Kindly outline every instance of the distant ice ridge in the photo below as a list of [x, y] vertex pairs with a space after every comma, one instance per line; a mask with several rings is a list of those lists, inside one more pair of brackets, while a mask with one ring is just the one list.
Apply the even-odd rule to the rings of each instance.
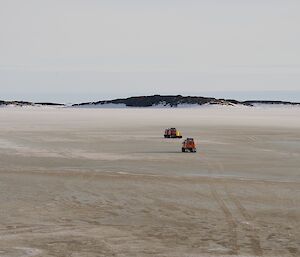
[[58, 109], [66, 107], [67, 106], [46, 105], [37, 105], [39, 104], [31, 105], [23, 105], [13, 104], [9, 104], [7, 105], [0, 105], [0, 108], [14, 108], [31, 109], [35, 109], [39, 108], [48, 109], [55, 109], [59, 108]]

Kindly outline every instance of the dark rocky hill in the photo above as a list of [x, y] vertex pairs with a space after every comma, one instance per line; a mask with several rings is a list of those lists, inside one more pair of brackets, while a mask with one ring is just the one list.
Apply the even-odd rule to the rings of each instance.
[[72, 105], [75, 107], [99, 107], [104, 106], [108, 104], [122, 104], [128, 107], [153, 107], [157, 106], [176, 107], [184, 105], [227, 105], [231, 106], [238, 105], [252, 106], [257, 105], [283, 105], [300, 106], [299, 102], [280, 101], [264, 100], [256, 100], [240, 101], [232, 99], [219, 99], [211, 97], [192, 96], [170, 95], [154, 95], [150, 96], [140, 96], [125, 98], [118, 99], [93, 102], [82, 103]]
[[[71, 107], [104, 107], [111, 104], [121, 104], [127, 107], [156, 107], [154, 106], [163, 107], [176, 107], [192, 105], [196, 106], [207, 105], [225, 105], [229, 106], [242, 105], [246, 106], [265, 105], [273, 105], [300, 106], [300, 103], [295, 102], [281, 101], [259, 100], [238, 101], [233, 99], [219, 99], [211, 97], [192, 96], [170, 95], [154, 95], [150, 96], [137, 96], [133, 97], [116, 99], [112, 100], [106, 100], [94, 102], [90, 102], [75, 104]], [[65, 104], [46, 102], [39, 102], [17, 101], [6, 101], [0, 100], [0, 107], [13, 105], [14, 106], [53, 106], [62, 107], [66, 106]]]
[[140, 96], [118, 99], [83, 103], [72, 105], [75, 107], [82, 107], [97, 106], [101, 107], [101, 105], [112, 104], [123, 104], [129, 107], [149, 107], [160, 106], [173, 107], [177, 107], [181, 105], [202, 105], [206, 104], [213, 105], [234, 105], [238, 104], [247, 105], [252, 105], [249, 103], [244, 103], [236, 100], [218, 99], [209, 97], [187, 96], [175, 95], [177, 96], [171, 95], [155, 95], [151, 96]]

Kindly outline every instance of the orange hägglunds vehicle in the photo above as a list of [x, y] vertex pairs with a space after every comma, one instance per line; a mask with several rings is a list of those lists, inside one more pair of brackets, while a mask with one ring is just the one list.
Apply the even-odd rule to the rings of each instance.
[[175, 128], [167, 128], [169, 129], [165, 129], [164, 137], [167, 138], [182, 138], [182, 136], [180, 132]]
[[193, 138], [187, 138], [182, 144], [182, 152], [190, 151], [191, 152], [196, 152], [196, 145]]

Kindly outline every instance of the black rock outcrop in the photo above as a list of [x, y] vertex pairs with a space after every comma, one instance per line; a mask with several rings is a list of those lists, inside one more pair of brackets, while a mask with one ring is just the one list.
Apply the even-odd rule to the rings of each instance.
[[94, 102], [89, 102], [72, 105], [75, 107], [94, 106], [99, 106], [107, 104], [124, 104], [129, 107], [151, 107], [158, 106], [177, 107], [181, 105], [202, 105], [206, 104], [223, 105], [236, 105], [234, 104], [252, 105], [250, 104], [241, 102], [234, 100], [218, 99], [210, 97], [191, 96], [171, 95], [154, 95], [150, 96], [139, 96], [119, 99], [109, 100]]

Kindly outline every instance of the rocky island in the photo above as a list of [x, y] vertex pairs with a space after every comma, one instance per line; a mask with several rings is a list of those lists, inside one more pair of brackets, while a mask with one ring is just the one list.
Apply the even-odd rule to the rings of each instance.
[[112, 100], [106, 100], [94, 102], [89, 102], [77, 104], [74, 104], [73, 107], [100, 107], [111, 106], [136, 107], [181, 107], [190, 106], [213, 105], [220, 105], [233, 106], [237, 105], [252, 106], [260, 104], [285, 105], [300, 105], [300, 103], [280, 101], [267, 101], [257, 100], [241, 101], [230, 99], [219, 99], [211, 97], [192, 96], [172, 95], [154, 95], [150, 96], [137, 96], [133, 97], [116, 99]]

